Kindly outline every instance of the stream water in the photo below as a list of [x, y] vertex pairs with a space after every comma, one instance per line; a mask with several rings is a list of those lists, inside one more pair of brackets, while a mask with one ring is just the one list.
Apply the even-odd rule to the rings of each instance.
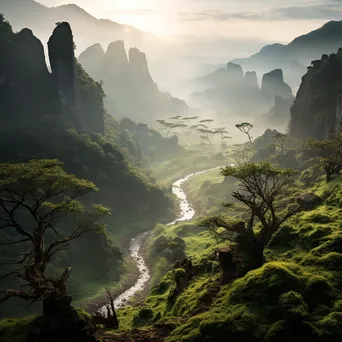
[[[140, 234], [131, 240], [129, 249], [131, 257], [136, 261], [139, 271], [139, 277], [135, 284], [120, 295], [114, 300], [115, 309], [126, 305], [129, 300], [134, 296], [136, 292], [143, 290], [150, 277], [150, 272], [148, 268], [141, 252], [141, 247], [144, 241], [151, 232], [150, 231]], [[222, 166], [194, 173], [180, 179], [173, 183], [172, 188], [173, 194], [176, 195], [180, 203], [180, 213], [178, 218], [174, 221], [167, 225], [172, 225], [178, 222], [190, 220], [194, 217], [195, 211], [190, 204], [184, 191], [182, 185], [192, 177], [220, 168]], [[107, 313], [106, 306], [104, 306], [98, 311], [104, 315]]]

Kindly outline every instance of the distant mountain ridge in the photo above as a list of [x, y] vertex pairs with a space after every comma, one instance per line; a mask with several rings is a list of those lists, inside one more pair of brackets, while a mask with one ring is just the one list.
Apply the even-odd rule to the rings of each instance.
[[267, 72], [273, 69], [279, 68], [284, 70], [285, 78], [292, 86], [299, 85], [300, 79], [306, 72], [306, 67], [310, 64], [312, 60], [320, 59], [323, 54], [330, 54], [336, 52], [342, 45], [342, 21], [330, 21], [320, 28], [298, 37], [287, 45], [277, 43], [263, 47], [259, 52], [247, 58], [233, 60], [232, 62], [239, 64], [246, 70], [257, 70], [260, 72]]
[[153, 39], [153, 35], [128, 25], [121, 24], [107, 19], [98, 19], [90, 14], [80, 7], [74, 4], [69, 4], [56, 7], [47, 7], [33, 0], [0, 0], [0, 13], [4, 14], [7, 20], [10, 21], [12, 26], [15, 31], [19, 31], [28, 26], [38, 36], [42, 39], [47, 40], [49, 32], [53, 29], [56, 23], [66, 21], [72, 26], [77, 46], [83, 49], [91, 44], [101, 41], [103, 43], [108, 43], [114, 40], [123, 40], [129, 44], [134, 45], [141, 45], [143, 41]]

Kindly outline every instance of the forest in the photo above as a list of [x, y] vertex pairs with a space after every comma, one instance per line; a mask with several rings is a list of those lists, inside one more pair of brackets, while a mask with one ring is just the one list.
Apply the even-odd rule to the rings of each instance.
[[[270, 58], [264, 50], [248, 59], [236, 59], [191, 80], [197, 90], [182, 100], [161, 88], [154, 78], [148, 54], [126, 42], [128, 31], [103, 49], [100, 39], [77, 56], [78, 33], [73, 33], [73, 24], [63, 19], [55, 23], [46, 41], [37, 37], [30, 27], [16, 31], [6, 18], [9, 2], [0, 19], [0, 342], [56, 342], [163, 341], [326, 342], [341, 341], [342, 336], [342, 41], [329, 24], [284, 46], [281, 62]], [[47, 21], [57, 8], [47, 8], [40, 13]], [[322, 46], [319, 38], [331, 35], [331, 43]], [[284, 65], [296, 58], [296, 66], [291, 72]], [[313, 39], [317, 50], [308, 48]]]

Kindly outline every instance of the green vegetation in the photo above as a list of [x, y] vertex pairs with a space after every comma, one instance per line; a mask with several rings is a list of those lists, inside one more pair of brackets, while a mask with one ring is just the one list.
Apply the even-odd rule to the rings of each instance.
[[35, 318], [31, 317], [20, 319], [5, 319], [0, 321], [0, 341], [21, 342], [26, 342], [29, 334], [32, 330], [32, 323]]
[[306, 149], [309, 153], [324, 171], [326, 175], [326, 181], [329, 182], [331, 181], [333, 176], [339, 174], [342, 168], [342, 133], [340, 132], [336, 139], [327, 141], [320, 141], [312, 139], [307, 142]]
[[[12, 298], [19, 298], [31, 302], [44, 301], [44, 315], [51, 313], [51, 306], [55, 311], [59, 302], [63, 303], [67, 297], [66, 282], [70, 275], [70, 267], [66, 268], [60, 275], [48, 275], [48, 269], [51, 262], [61, 251], [65, 251], [70, 243], [89, 234], [102, 234], [105, 226], [97, 224], [100, 219], [109, 214], [109, 209], [95, 203], [89, 210], [79, 201], [80, 197], [97, 190], [94, 184], [88, 181], [79, 179], [72, 175], [65, 173], [60, 162], [56, 160], [36, 160], [25, 164], [0, 164], [0, 216], [2, 236], [1, 246], [8, 249], [4, 251], [4, 260], [7, 255], [9, 257], [1, 263], [1, 271], [0, 280], [7, 279], [13, 276], [22, 285], [16, 289], [9, 289], [0, 291], [0, 304]], [[61, 220], [65, 228], [59, 228]]]

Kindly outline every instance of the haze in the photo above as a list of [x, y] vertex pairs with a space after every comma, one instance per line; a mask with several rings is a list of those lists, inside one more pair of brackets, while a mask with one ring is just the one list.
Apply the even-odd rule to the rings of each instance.
[[[211, 35], [219, 36], [224, 35], [231, 37], [286, 42], [303, 33], [322, 25], [326, 20], [341, 19], [341, 10], [340, 1], [317, 1], [309, 0], [289, 1], [285, 2], [280, 0], [244, 0], [240, 1], [228, 0], [181, 0], [169, 1], [147, 0], [119, 0], [115, 1], [105, 0], [94, 1], [90, 0], [75, 0], [73, 2], [97, 17], [110, 19], [122, 23], [128, 24], [157, 35], [178, 35], [182, 34]], [[40, 0], [39, 2], [47, 6], [57, 6], [71, 2], [67, 0]]]

